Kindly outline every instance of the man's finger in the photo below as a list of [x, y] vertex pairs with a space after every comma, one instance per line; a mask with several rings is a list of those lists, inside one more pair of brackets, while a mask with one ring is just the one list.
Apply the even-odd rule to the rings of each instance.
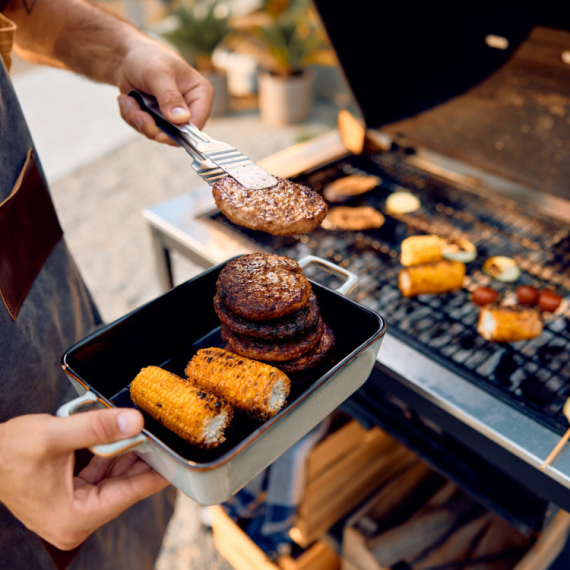
[[77, 475], [76, 479], [82, 480], [91, 485], [95, 485], [105, 478], [109, 472], [115, 461], [115, 458], [105, 458], [95, 455], [87, 466]]
[[151, 90], [151, 94], [157, 99], [162, 114], [170, 121], [174, 123], [185, 123], [189, 121], [191, 116], [186, 102], [178, 87], [174, 78], [167, 70], [153, 74], [148, 82]]
[[107, 477], [117, 477], [121, 476], [127, 472], [135, 463], [141, 461], [135, 453], [131, 452], [122, 455], [118, 458], [112, 467], [107, 473]]
[[74, 492], [78, 508], [89, 513], [90, 526], [97, 528], [113, 519], [125, 510], [134, 504], [166, 488], [169, 483], [161, 475], [150, 469], [129, 477], [106, 478], [97, 486], [88, 486], [77, 488]]
[[115, 442], [139, 434], [145, 424], [141, 413], [133, 409], [110, 409], [91, 411], [77, 414], [68, 418], [54, 418], [46, 427], [42, 440], [46, 453], [66, 453], [73, 450], [85, 448], [100, 444]]

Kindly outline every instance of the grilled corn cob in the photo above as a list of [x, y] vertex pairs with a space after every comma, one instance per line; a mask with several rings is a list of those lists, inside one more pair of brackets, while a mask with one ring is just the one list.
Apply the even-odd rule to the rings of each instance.
[[430, 263], [440, 261], [443, 255], [440, 239], [437, 235], [419, 235], [406, 238], [401, 245], [401, 263], [405, 266], [411, 266], [426, 263]]
[[184, 379], [158, 367], [151, 366], [141, 370], [131, 384], [130, 393], [133, 403], [151, 416], [160, 423], [193, 445], [204, 448], [216, 447], [225, 441], [224, 432], [233, 417], [233, 408], [219, 397]]
[[199, 350], [188, 364], [186, 370], [187, 376], [194, 382], [203, 388], [211, 391], [223, 398], [235, 407], [247, 413], [252, 417], [264, 420], [273, 416], [285, 405], [290, 389], [290, 380], [285, 374], [272, 366], [239, 356], [219, 348], [214, 347]]
[[439, 262], [408, 267], [399, 271], [398, 285], [401, 292], [404, 297], [410, 297], [422, 294], [440, 294], [458, 290], [462, 288], [466, 271], [464, 263], [453, 261], [439, 261]]
[[477, 329], [480, 335], [487, 340], [498, 342], [513, 342], [532, 339], [540, 335], [543, 328], [543, 324], [540, 312], [536, 309], [532, 309], [517, 307], [505, 307], [489, 306], [481, 309], [478, 322]]

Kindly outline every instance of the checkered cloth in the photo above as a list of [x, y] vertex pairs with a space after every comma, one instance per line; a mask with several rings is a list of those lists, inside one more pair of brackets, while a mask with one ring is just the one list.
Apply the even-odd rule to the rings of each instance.
[[227, 501], [223, 505], [229, 516], [240, 523], [246, 532], [264, 551], [271, 558], [276, 558], [278, 555], [289, 551], [291, 542], [288, 533], [294, 524], [298, 508], [304, 492], [306, 475], [306, 461], [312, 449], [327, 433], [330, 423], [330, 418], [326, 418], [264, 471], [257, 476]]

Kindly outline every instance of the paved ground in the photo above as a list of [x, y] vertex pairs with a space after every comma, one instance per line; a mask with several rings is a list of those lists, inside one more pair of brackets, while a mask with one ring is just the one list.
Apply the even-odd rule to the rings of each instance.
[[[111, 321], [158, 295], [160, 291], [154, 267], [148, 231], [139, 212], [144, 208], [196, 188], [204, 183], [191, 168], [189, 158], [182, 150], [150, 142], [131, 131], [118, 118], [114, 89], [85, 80], [57, 70], [36, 68], [17, 75], [14, 81], [50, 182], [55, 204], [70, 247], [105, 319]], [[260, 122], [257, 112], [249, 111], [211, 120], [205, 130], [214, 137], [231, 143], [255, 160], [292, 145], [301, 138], [319, 134], [335, 125], [336, 109], [319, 103], [307, 124], [281, 129], [268, 128]], [[229, 570], [229, 566], [217, 555], [211, 535], [200, 526], [198, 505], [184, 496], [179, 496], [175, 515], [169, 528], [156, 570]], [[179, 258], [174, 258], [177, 282], [194, 275], [200, 269]]]

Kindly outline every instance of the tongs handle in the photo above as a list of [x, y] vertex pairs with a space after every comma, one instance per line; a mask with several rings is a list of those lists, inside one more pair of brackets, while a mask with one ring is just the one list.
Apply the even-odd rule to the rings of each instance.
[[158, 102], [156, 98], [139, 90], [131, 90], [128, 95], [135, 98], [143, 110], [151, 115], [154, 119], [158, 127], [170, 137], [175, 142], [186, 150], [190, 154], [201, 161], [206, 161], [207, 159], [199, 149], [200, 143], [216, 142], [206, 135], [191, 123], [179, 124], [173, 123], [166, 119], [160, 110]]

